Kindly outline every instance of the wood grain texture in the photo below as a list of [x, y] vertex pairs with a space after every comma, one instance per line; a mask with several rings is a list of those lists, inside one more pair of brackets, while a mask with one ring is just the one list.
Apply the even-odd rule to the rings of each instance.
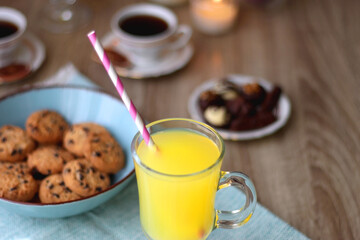
[[[196, 49], [194, 57], [184, 69], [173, 74], [156, 79], [140, 80], [124, 79], [124, 83], [135, 104], [146, 120], [150, 121], [170, 117], [189, 117], [187, 110], [187, 100], [194, 88], [209, 78], [223, 76], [229, 73], [252, 75], [265, 78], [280, 85], [291, 99], [293, 109], [291, 117], [287, 125], [274, 135], [258, 140], [242, 142], [226, 142], [227, 151], [223, 165], [224, 170], [241, 171], [247, 173], [253, 180], [257, 189], [259, 202], [312, 239], [344, 239], [351, 240], [360, 239], [360, 67], [360, 0], [329, 1], [325, 0], [288, 0], [283, 6], [276, 8], [259, 8], [243, 6], [235, 28], [227, 35], [216, 37], [209, 37], [194, 30], [192, 41]], [[2, 0], [1, 5], [12, 6], [24, 12], [29, 21], [29, 30], [37, 34], [47, 46], [47, 59], [42, 68], [28, 79], [27, 83], [40, 82], [55, 73], [61, 66], [70, 61], [82, 72], [98, 84], [114, 94], [116, 93], [103, 68], [90, 59], [91, 46], [86, 38], [86, 33], [91, 29], [96, 29], [98, 36], [102, 36], [110, 30], [109, 23], [112, 15], [119, 9], [128, 4], [141, 1], [122, 0], [85, 1], [93, 10], [93, 16], [87, 27], [73, 33], [57, 35], [45, 32], [39, 28], [39, 13], [44, 0], [22, 1]], [[192, 25], [188, 5], [173, 8], [181, 23]], [[16, 90], [22, 84], [15, 84], [10, 86], [0, 86], [0, 93]]]

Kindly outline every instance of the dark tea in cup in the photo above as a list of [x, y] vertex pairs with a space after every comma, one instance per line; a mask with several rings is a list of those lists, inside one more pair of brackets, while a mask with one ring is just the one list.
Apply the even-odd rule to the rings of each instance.
[[155, 16], [147, 15], [135, 15], [126, 18], [119, 21], [119, 26], [123, 31], [136, 36], [150, 36], [160, 34], [166, 31], [169, 27], [167, 23], [162, 19]]
[[184, 25], [178, 25], [178, 21], [176, 16], [171, 10], [161, 6], [153, 4], [134, 4], [121, 9], [114, 15], [111, 21], [111, 27], [114, 34], [119, 40], [119, 48], [130, 60], [132, 62], [139, 66], [148, 66], [156, 62], [170, 52], [178, 50], [185, 46], [189, 41], [192, 34], [191, 27]]
[[0, 38], [4, 38], [9, 36], [17, 32], [18, 28], [15, 24], [7, 21], [1, 21], [0, 19]]

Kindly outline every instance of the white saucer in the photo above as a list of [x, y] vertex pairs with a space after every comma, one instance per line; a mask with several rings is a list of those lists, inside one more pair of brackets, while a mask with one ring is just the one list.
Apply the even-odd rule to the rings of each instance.
[[[182, 68], [189, 62], [193, 55], [194, 51], [194, 46], [190, 43], [183, 48], [173, 52], [169, 53], [164, 57], [158, 61], [154, 65], [144, 66], [139, 66], [132, 62], [130, 67], [123, 66], [114, 66], [119, 76], [136, 79], [154, 78], [170, 74]], [[111, 33], [109, 33], [102, 39], [102, 43], [105, 48], [110, 48], [115, 51], [122, 55], [127, 55], [120, 51], [119, 43], [120, 41]]]
[[9, 82], [7, 81], [5, 82], [0, 80], [0, 85], [14, 83], [29, 77], [29, 75], [39, 69], [43, 62], [45, 58], [45, 49], [44, 45], [37, 37], [32, 34], [28, 32], [23, 36], [22, 42], [17, 51], [15, 58], [13, 62], [15, 64], [22, 64], [27, 65], [29, 71], [28, 74], [15, 78]]
[[[248, 140], [260, 138], [272, 134], [278, 130], [285, 125], [289, 118], [291, 111], [291, 104], [289, 98], [283, 93], [282, 93], [278, 103], [277, 114], [277, 120], [271, 124], [268, 125], [262, 128], [257, 129], [248, 131], [235, 131], [220, 129], [215, 128], [223, 138], [227, 140]], [[194, 90], [189, 99], [188, 104], [188, 110], [192, 118], [198, 121], [205, 122], [198, 101], [199, 97], [201, 93], [207, 90], [213, 89], [215, 85], [220, 79], [211, 79], [198, 87]], [[258, 82], [262, 86], [268, 91], [273, 88], [273, 84], [263, 79], [257, 78], [250, 76], [232, 74], [225, 77], [230, 81], [238, 85], [243, 85], [249, 83]]]

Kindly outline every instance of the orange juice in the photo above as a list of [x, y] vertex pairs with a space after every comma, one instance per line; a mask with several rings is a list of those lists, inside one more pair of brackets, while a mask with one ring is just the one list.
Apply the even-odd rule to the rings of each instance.
[[143, 165], [141, 166], [135, 162], [135, 167], [138, 184], [140, 207], [140, 216], [142, 227], [149, 238], [156, 240], [192, 240], [205, 239], [210, 233], [214, 226], [215, 216], [214, 204], [220, 173], [221, 162], [216, 161], [220, 158], [220, 152], [218, 146], [206, 136], [191, 130], [179, 129], [171, 129], [158, 132], [152, 135], [152, 137], [158, 149], [157, 152], [150, 148], [142, 141], [138, 147], [136, 152]]

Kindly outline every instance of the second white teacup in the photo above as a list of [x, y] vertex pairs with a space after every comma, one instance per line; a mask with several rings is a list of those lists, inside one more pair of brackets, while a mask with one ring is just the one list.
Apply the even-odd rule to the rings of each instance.
[[153, 4], [135, 4], [122, 9], [115, 14], [111, 21], [111, 28], [113, 32], [120, 40], [120, 48], [129, 56], [130, 60], [138, 65], [149, 65], [154, 63], [167, 53], [173, 51], [177, 50], [185, 46], [189, 41], [193, 32], [190, 27], [186, 25], [178, 25], [178, 21], [176, 15], [170, 10], [164, 7]]
[[26, 29], [27, 23], [26, 17], [22, 13], [15, 9], [6, 7], [0, 7], [0, 64], [0, 68], [11, 64], [15, 55], [17, 48]]

